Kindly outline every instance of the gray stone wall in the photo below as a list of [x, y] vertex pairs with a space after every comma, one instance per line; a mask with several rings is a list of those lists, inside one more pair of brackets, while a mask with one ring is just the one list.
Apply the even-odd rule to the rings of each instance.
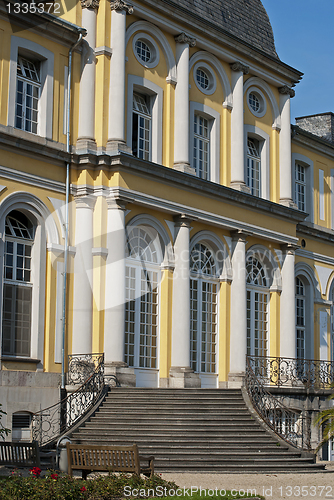
[[302, 129], [306, 131], [333, 143], [334, 143], [334, 114], [330, 112], [331, 113], [327, 113], [316, 115], [308, 116], [296, 118], [296, 125]]

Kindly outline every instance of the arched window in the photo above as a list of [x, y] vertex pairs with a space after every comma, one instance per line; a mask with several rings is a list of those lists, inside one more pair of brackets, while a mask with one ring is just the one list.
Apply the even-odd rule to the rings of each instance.
[[268, 321], [269, 297], [269, 282], [265, 268], [259, 260], [253, 256], [249, 256], [246, 261], [247, 302], [247, 354], [257, 356], [268, 356], [268, 350], [269, 324]]
[[296, 279], [296, 357], [299, 359], [305, 359], [305, 351], [306, 329], [306, 291], [305, 286], [302, 280], [298, 276]]
[[248, 137], [247, 144], [247, 154], [246, 183], [250, 190], [252, 195], [260, 197], [261, 195], [261, 162], [260, 145], [259, 141], [253, 138]]
[[198, 242], [191, 251], [190, 260], [190, 269], [191, 273], [190, 288], [190, 310], [191, 314], [190, 353], [191, 366], [196, 372], [209, 373], [216, 373], [217, 368], [216, 364], [217, 352], [218, 318], [218, 292], [217, 269], [213, 253], [208, 247]]
[[32, 258], [32, 249], [34, 241], [34, 226], [27, 216], [21, 212], [14, 210], [7, 215], [5, 223], [5, 244], [4, 267], [3, 307], [2, 330], [2, 355], [25, 356], [29, 357], [31, 354], [31, 328], [32, 306], [32, 289], [33, 291], [31, 264]]
[[158, 368], [158, 360], [157, 356], [158, 342], [159, 312], [159, 290], [161, 255], [158, 243], [158, 235], [148, 228], [139, 226], [130, 229], [127, 240], [126, 251], [126, 299], [125, 322], [125, 361], [129, 366], [139, 368]]

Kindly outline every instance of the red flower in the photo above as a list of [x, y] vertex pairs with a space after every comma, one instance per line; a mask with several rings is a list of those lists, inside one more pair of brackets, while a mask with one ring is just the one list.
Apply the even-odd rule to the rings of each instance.
[[83, 485], [80, 491], [83, 492], [87, 491], [86, 487], [84, 486]]
[[35, 477], [39, 477], [41, 473], [41, 469], [38, 467], [32, 467], [34, 468], [30, 469], [30, 471]]
[[53, 473], [52, 475], [51, 473], [51, 479], [57, 480], [56, 479], [58, 478], [58, 474]]

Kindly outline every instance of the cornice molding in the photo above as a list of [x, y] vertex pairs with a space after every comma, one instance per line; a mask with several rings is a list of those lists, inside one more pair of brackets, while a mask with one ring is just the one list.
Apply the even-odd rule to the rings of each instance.
[[134, 7], [123, 0], [115, 0], [110, 2], [110, 6], [111, 10], [121, 11], [125, 10], [127, 14], [131, 15], [134, 11]]
[[302, 222], [297, 224], [297, 233], [306, 236], [310, 236], [316, 239], [320, 239], [326, 242], [334, 243], [334, 230], [326, 228], [322, 228], [321, 226], [316, 226], [311, 223], [307, 222]]
[[27, 184], [30, 186], [34, 186], [39, 188], [46, 189], [60, 193], [64, 195], [66, 190], [65, 183], [63, 183], [49, 179], [39, 176], [27, 173], [23, 171], [10, 168], [6, 167], [0, 165], [0, 177], [4, 178], [20, 183]]
[[191, 47], [195, 47], [196, 45], [196, 39], [191, 37], [185, 33], [183, 32], [178, 35], [174, 37], [176, 43], [180, 43], [187, 44]]
[[242, 71], [244, 75], [247, 75], [249, 72], [249, 66], [246, 65], [239, 61], [234, 61], [236, 62], [230, 63], [230, 67], [232, 71], [238, 72]]

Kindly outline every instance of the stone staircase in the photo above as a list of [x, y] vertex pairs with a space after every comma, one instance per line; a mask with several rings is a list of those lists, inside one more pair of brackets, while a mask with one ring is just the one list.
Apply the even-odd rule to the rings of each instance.
[[315, 463], [314, 457], [290, 448], [281, 441], [275, 439], [248, 409], [242, 396], [241, 390], [187, 389], [166, 389], [116, 388], [111, 390], [97, 412], [72, 435], [72, 442], [79, 443], [104, 445], [124, 445], [137, 443], [141, 454], [155, 456], [155, 468], [157, 472], [181, 472], [185, 471], [200, 472], [314, 472], [323, 470], [324, 466]]

